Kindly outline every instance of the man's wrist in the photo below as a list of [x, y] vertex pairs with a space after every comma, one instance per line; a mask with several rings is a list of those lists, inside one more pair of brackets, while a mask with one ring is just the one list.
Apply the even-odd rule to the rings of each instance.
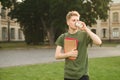
[[91, 30], [88, 28], [86, 28], [85, 32], [86, 31], [88, 34]]

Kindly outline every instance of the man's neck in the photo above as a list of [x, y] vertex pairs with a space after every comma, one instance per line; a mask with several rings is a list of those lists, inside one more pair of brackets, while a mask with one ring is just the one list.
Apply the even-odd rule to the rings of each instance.
[[69, 30], [68, 32], [71, 34], [75, 34], [78, 30]]

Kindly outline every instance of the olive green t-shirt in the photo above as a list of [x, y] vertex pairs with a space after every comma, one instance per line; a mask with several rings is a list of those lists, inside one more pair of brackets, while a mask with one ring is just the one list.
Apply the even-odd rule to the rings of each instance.
[[64, 39], [65, 37], [74, 38], [78, 40], [78, 50], [77, 48], [78, 52], [78, 56], [76, 60], [70, 60], [66, 58], [65, 61], [64, 78], [65, 76], [65, 78], [74, 79], [78, 79], [84, 75], [88, 75], [88, 57], [87, 50], [88, 44], [92, 42], [92, 41], [86, 32], [80, 31], [76, 32], [75, 34], [71, 34], [67, 32], [68, 33], [61, 34], [56, 41], [56, 45], [62, 46], [63, 49], [64, 47]]

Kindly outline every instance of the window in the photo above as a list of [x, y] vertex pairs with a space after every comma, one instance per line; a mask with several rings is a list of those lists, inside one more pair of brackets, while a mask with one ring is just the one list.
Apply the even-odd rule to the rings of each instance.
[[18, 39], [22, 39], [22, 30], [20, 29], [18, 29]]
[[118, 12], [114, 12], [113, 15], [113, 22], [118, 22], [119, 20], [118, 21], [119, 18], [118, 14], [119, 16]]
[[4, 27], [2, 29], [2, 40], [7, 40], [7, 29], [8, 28]]
[[113, 34], [112, 34], [114, 38], [118, 38], [119, 36], [119, 29], [118, 28], [114, 28], [113, 30]]
[[96, 34], [96, 29], [91, 29], [92, 32]]
[[107, 22], [107, 20], [103, 20], [102, 18], [101, 22]]
[[1, 9], [1, 18], [4, 19], [6, 18], [6, 10], [5, 9]]
[[102, 29], [103, 37], [104, 38], [106, 38], [106, 29]]
[[13, 28], [12, 27], [10, 33], [11, 31], [11, 39], [15, 39], [15, 29]]

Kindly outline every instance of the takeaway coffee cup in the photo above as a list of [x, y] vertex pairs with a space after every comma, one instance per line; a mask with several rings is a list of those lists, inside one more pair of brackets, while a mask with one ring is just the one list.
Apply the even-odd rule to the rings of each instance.
[[80, 23], [76, 22], [75, 25], [77, 27], [82, 28], [83, 26], [83, 24], [79, 22]]

